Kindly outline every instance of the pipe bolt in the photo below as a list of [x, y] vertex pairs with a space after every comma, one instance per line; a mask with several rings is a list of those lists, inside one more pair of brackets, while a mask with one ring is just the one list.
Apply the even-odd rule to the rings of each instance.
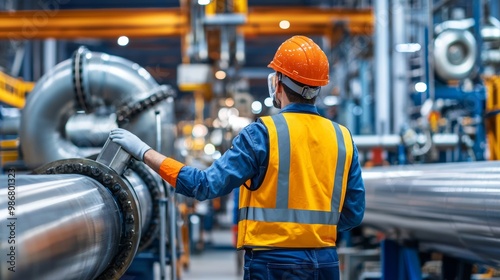
[[133, 215], [132, 214], [128, 214], [126, 218], [126, 223], [130, 224], [134, 224], [134, 220], [135, 220]]
[[92, 166], [90, 168], [90, 172], [93, 177], [97, 178], [101, 176], [102, 172], [100, 169]]
[[113, 183], [113, 179], [114, 179], [112, 175], [108, 174], [105, 174], [103, 177], [103, 182], [105, 186], [108, 186], [112, 184]]
[[128, 198], [128, 195], [126, 191], [125, 190], [121, 190], [119, 194], [118, 193], [118, 198], [121, 202], [125, 202]]
[[111, 191], [114, 193], [118, 192], [121, 188], [120, 184], [119, 183], [115, 183], [111, 188]]

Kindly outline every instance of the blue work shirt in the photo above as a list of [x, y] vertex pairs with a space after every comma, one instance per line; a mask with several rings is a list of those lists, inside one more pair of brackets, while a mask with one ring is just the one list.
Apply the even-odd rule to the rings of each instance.
[[[232, 147], [228, 150], [208, 168], [203, 170], [188, 166], [183, 166], [178, 175], [176, 183], [176, 192], [200, 200], [211, 199], [229, 194], [232, 190], [241, 186], [250, 178], [252, 183], [249, 187], [253, 190], [257, 188], [263, 180], [267, 169], [269, 149], [268, 131], [261, 121], [256, 121], [247, 126], [233, 139]], [[337, 231], [346, 231], [360, 224], [364, 215], [365, 205], [365, 192], [364, 185], [361, 175], [361, 169], [358, 158], [357, 147], [353, 144], [354, 149], [352, 162], [347, 183], [347, 189], [343, 207], [337, 227]], [[281, 110], [279, 113], [290, 112], [319, 114], [314, 105], [292, 103]]]

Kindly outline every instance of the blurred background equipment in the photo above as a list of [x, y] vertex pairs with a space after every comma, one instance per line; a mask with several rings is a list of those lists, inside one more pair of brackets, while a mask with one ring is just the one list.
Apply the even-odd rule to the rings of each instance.
[[[493, 279], [499, 276], [500, 200], [497, 196], [497, 169], [500, 151], [500, 0], [357, 0], [265, 0], [205, 0], [45, 1], [8, 0], [0, 2], [0, 158], [2, 175], [16, 170], [19, 206], [18, 249], [18, 274], [8, 274], [6, 256], [0, 256], [0, 279], [78, 279], [218, 279], [241, 279], [241, 257], [234, 252], [233, 235], [237, 191], [219, 199], [200, 202], [174, 195], [172, 189], [142, 163], [106, 157], [115, 152], [106, 142], [110, 129], [123, 126], [166, 155], [203, 170], [224, 154], [240, 130], [261, 116], [277, 113], [267, 91], [268, 64], [281, 43], [292, 35], [308, 35], [325, 51], [330, 63], [330, 83], [323, 87], [316, 103], [320, 115], [349, 127], [361, 156], [367, 192], [367, 209], [363, 225], [338, 237], [343, 279]], [[6, 196], [0, 196], [1, 226], [7, 221]], [[2, 237], [0, 242], [3, 253], [8, 239]]]

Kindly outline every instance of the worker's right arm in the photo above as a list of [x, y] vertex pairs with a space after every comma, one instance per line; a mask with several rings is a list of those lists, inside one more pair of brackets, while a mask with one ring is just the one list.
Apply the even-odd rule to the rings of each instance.
[[361, 173], [361, 168], [358, 157], [358, 152], [356, 147], [353, 142], [354, 149], [353, 158], [348, 178], [345, 198], [339, 221], [337, 227], [337, 231], [347, 231], [359, 225], [362, 221], [365, 209], [365, 191], [364, 184]]
[[[194, 197], [199, 200], [209, 199], [222, 196], [230, 193], [233, 189], [242, 185], [250, 178], [257, 178], [267, 166], [266, 160], [267, 154], [267, 132], [263, 124], [255, 122], [244, 128], [233, 140], [231, 148], [228, 150], [208, 168], [203, 170], [188, 166], [183, 166], [177, 177], [176, 186], [176, 192], [187, 196]], [[251, 181], [260, 181], [256, 179]]]
[[[247, 179], [262, 176], [263, 172], [267, 166], [266, 160], [267, 152], [267, 133], [265, 128], [262, 123], [255, 122], [243, 129], [233, 140], [232, 147], [228, 150], [208, 168], [204, 170], [199, 169], [185, 165], [171, 158], [165, 156], [151, 149], [144, 154], [144, 162], [154, 170], [160, 174], [160, 176], [176, 188], [176, 192], [200, 200], [215, 198], [230, 193], [233, 189], [242, 185]], [[252, 181], [259, 182], [258, 178]]]

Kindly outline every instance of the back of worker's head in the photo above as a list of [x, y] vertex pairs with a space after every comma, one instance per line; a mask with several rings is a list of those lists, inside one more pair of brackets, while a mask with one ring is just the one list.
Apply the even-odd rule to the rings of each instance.
[[[320, 91], [321, 86], [327, 85], [329, 81], [329, 65], [328, 60], [325, 54], [315, 42], [309, 38], [304, 36], [294, 36], [281, 44], [276, 53], [273, 59], [268, 66], [277, 72], [273, 80], [278, 80], [282, 85], [288, 99], [293, 103], [306, 103], [313, 104]], [[272, 87], [271, 74], [269, 80], [271, 97], [275, 100]]]

